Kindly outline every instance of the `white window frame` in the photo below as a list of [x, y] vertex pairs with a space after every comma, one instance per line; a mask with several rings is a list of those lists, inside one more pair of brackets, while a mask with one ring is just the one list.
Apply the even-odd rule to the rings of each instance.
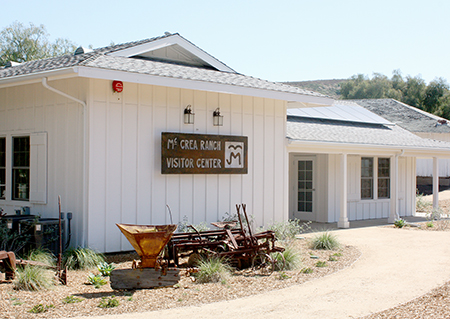
[[[359, 192], [360, 196], [360, 200], [364, 201], [390, 199], [391, 182], [392, 178], [391, 172], [392, 172], [391, 162], [389, 157], [381, 156], [361, 156], [360, 161], [360, 188]], [[362, 176], [362, 158], [368, 158], [372, 159], [373, 163], [372, 172], [372, 177], [368, 178]], [[372, 198], [364, 198], [361, 196], [362, 190], [362, 179], [372, 179]], [[379, 177], [379, 159], [387, 159], [389, 164], [389, 177]], [[388, 179], [388, 197], [379, 197], [379, 179]]]
[[[28, 206], [31, 204], [47, 204], [47, 182], [48, 178], [47, 173], [47, 132], [25, 132], [14, 132], [14, 134], [5, 134], [0, 132], [0, 137], [6, 139], [6, 177], [5, 198], [0, 198], [0, 206]], [[13, 200], [12, 177], [13, 161], [13, 137], [24, 137], [29, 135], [30, 139], [29, 188], [29, 200]]]

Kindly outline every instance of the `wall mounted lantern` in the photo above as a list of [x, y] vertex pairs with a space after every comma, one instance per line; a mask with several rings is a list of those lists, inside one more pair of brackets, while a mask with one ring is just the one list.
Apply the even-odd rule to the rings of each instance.
[[184, 123], [187, 124], [194, 124], [194, 119], [195, 113], [192, 112], [191, 105], [189, 105], [185, 108], [184, 113]]
[[213, 125], [216, 126], [223, 126], [223, 116], [220, 115], [220, 108], [217, 108], [213, 113]]

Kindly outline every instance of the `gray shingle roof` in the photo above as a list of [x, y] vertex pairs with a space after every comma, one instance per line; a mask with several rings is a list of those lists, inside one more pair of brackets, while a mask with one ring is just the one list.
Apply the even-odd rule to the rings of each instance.
[[302, 89], [279, 83], [264, 80], [236, 73], [219, 71], [197, 67], [180, 65], [172, 63], [133, 58], [105, 55], [109, 53], [150, 42], [167, 36], [154, 38], [101, 48], [90, 52], [74, 56], [70, 55], [22, 63], [21, 65], [5, 68], [0, 68], [0, 79], [23, 75], [32, 74], [40, 72], [74, 67], [79, 66], [85, 66], [95, 68], [151, 75], [165, 77], [229, 85], [250, 88], [269, 90], [280, 92], [291, 93], [320, 97], [326, 97], [322, 94]]
[[446, 120], [442, 118], [418, 109], [393, 99], [361, 99], [357, 100], [349, 100], [390, 121], [395, 123], [403, 128], [412, 132], [445, 133], [450, 133], [450, 126], [446, 125], [437, 125], [439, 120], [446, 121]]
[[316, 119], [288, 116], [287, 121], [287, 138], [293, 140], [313, 142], [325, 142], [349, 144], [373, 146], [380, 146], [406, 148], [418, 148], [447, 150], [450, 152], [450, 143], [422, 138], [397, 126], [386, 126], [379, 124], [369, 124], [322, 119]]

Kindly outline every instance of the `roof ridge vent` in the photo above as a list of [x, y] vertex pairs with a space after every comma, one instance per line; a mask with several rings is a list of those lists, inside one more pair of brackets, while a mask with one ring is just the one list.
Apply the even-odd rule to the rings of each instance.
[[74, 55], [78, 55], [94, 51], [91, 49], [80, 46], [81, 47], [79, 47], [75, 50]]
[[17, 66], [21, 64], [20, 62], [10, 61], [9, 61], [5, 64], [5, 68], [7, 68]]

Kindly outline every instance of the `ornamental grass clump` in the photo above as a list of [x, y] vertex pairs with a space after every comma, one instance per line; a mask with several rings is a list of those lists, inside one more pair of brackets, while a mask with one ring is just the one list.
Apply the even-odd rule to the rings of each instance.
[[283, 256], [285, 260], [285, 266], [284, 270], [294, 270], [300, 268], [302, 264], [301, 260], [302, 260], [300, 252], [292, 245], [287, 245], [282, 253]]
[[70, 270], [83, 270], [96, 268], [101, 263], [105, 262], [103, 255], [97, 253], [93, 250], [88, 248], [82, 248], [80, 247], [75, 249], [73, 248], [67, 250], [63, 255], [63, 265]]
[[15, 289], [19, 290], [36, 291], [50, 289], [57, 283], [55, 279], [53, 271], [38, 266], [26, 265], [27, 266], [17, 268], [15, 274], [15, 278], [13, 281], [13, 285]]
[[197, 284], [198, 283], [215, 283], [219, 282], [225, 284], [231, 275], [232, 267], [222, 258], [213, 256], [209, 257], [201, 258], [198, 263], [199, 272], [195, 274]]
[[40, 262], [50, 267], [52, 267], [56, 265], [56, 259], [54, 255], [49, 251], [44, 249], [35, 249], [30, 252], [26, 258], [28, 260]]
[[325, 232], [318, 234], [312, 239], [310, 243], [310, 248], [312, 249], [325, 250], [334, 250], [340, 247], [340, 244], [336, 236], [328, 232]]

